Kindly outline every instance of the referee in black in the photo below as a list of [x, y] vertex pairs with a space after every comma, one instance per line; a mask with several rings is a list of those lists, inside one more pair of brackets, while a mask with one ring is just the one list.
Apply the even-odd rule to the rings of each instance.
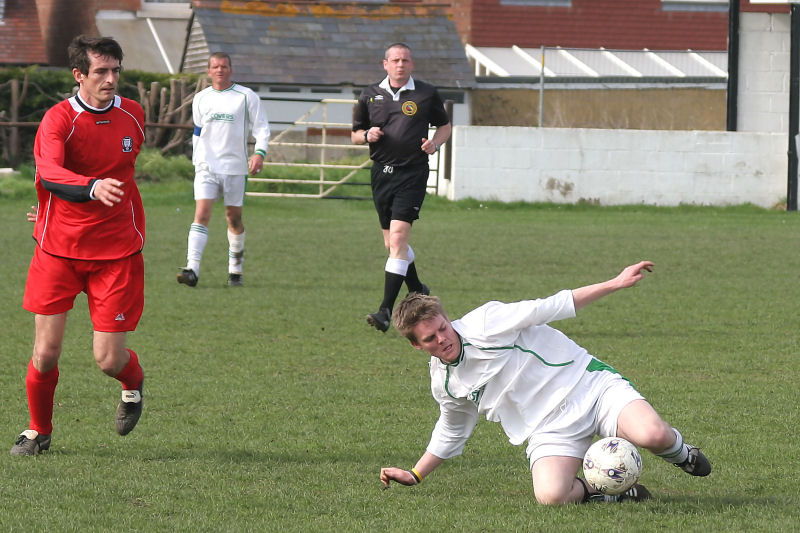
[[[442, 100], [435, 86], [412, 78], [414, 63], [410, 49], [405, 43], [394, 43], [387, 48], [383, 62], [387, 75], [381, 82], [366, 87], [362, 92], [355, 107], [351, 137], [353, 144], [370, 144], [370, 156], [372, 160], [371, 183], [374, 202], [383, 234], [384, 244], [389, 254], [385, 267], [384, 295], [378, 311], [366, 315], [367, 323], [384, 333], [390, 326], [392, 309], [404, 281], [411, 292], [430, 293], [428, 287], [419, 280], [415, 265], [415, 255], [408, 243], [412, 224], [418, 217], [424, 199], [429, 172], [428, 159], [450, 137], [451, 125]], [[428, 140], [429, 125], [436, 127], [435, 134]]]

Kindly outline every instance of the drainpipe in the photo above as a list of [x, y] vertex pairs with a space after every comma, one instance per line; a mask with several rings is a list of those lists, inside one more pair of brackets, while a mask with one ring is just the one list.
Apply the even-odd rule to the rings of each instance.
[[738, 99], [738, 73], [739, 51], [739, 13], [740, 9], [739, 0], [730, 0], [729, 5], [728, 48], [728, 70], [727, 93], [727, 131], [737, 131]]
[[787, 203], [787, 211], [796, 211], [798, 207], [797, 195], [798, 189], [798, 143], [800, 139], [798, 133], [800, 118], [800, 5], [793, 2], [791, 6], [790, 56], [789, 118], [788, 167]]

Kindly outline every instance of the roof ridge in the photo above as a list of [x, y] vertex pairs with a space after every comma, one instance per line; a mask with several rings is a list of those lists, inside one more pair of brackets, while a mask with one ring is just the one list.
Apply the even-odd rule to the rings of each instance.
[[272, 0], [257, 2], [241, 0], [195, 0], [193, 4], [195, 9], [217, 9], [223, 12], [233, 14], [269, 16], [290, 16], [309, 15], [330, 18], [346, 18], [355, 17], [383, 19], [404, 16], [426, 17], [431, 16], [445, 16], [452, 18], [448, 8], [448, 4], [428, 4], [420, 1], [396, 3], [372, 3], [345, 1], [337, 1], [317, 2], [309, 0], [303, 0], [291, 2]]

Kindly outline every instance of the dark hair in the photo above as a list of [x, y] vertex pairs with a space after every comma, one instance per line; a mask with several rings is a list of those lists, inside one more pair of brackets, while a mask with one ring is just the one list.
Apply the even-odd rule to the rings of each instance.
[[425, 295], [420, 293], [412, 292], [407, 295], [398, 305], [393, 314], [393, 322], [397, 331], [414, 343], [418, 342], [413, 332], [414, 327], [421, 322], [435, 317], [439, 315], [447, 317], [440, 300], [438, 297]]
[[411, 50], [409, 46], [406, 44], [402, 42], [395, 42], [397, 43], [393, 43], [386, 48], [384, 59], [386, 59], [388, 55], [388, 51], [393, 48], [400, 48], [405, 49], [409, 51], [409, 54], [411, 54]]
[[232, 61], [230, 55], [224, 52], [215, 52], [209, 56], [208, 63], [209, 68], [210, 66], [210, 62], [212, 58], [221, 59], [227, 59], [229, 65], [232, 69]]
[[84, 35], [79, 35], [73, 39], [68, 48], [69, 67], [73, 69], [77, 69], [84, 74], [88, 74], [91, 61], [88, 54], [90, 52], [105, 57], [110, 57], [118, 60], [121, 64], [123, 57], [123, 52], [121, 47], [117, 41], [110, 37], [91, 37]]

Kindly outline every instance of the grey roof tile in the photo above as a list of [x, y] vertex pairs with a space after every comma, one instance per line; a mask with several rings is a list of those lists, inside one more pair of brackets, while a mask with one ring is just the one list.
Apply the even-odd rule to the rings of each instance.
[[[314, 10], [314, 4], [294, 4], [294, 11], [288, 12], [287, 4], [262, 4], [251, 2], [226, 2], [239, 8], [221, 10], [218, 3], [207, 0], [196, 1], [194, 7], [196, 22], [202, 30], [209, 52], [224, 51], [232, 56], [237, 82], [264, 84], [299, 84], [319, 86], [353, 85], [359, 87], [378, 81], [385, 75], [381, 64], [386, 46], [397, 41], [405, 42], [411, 47], [415, 62], [415, 76], [443, 88], [474, 87], [475, 79], [455, 26], [441, 6], [427, 6], [422, 4], [364, 3], [330, 3], [327, 10]], [[189, 64], [185, 70], [204, 73], [205, 65]]]

